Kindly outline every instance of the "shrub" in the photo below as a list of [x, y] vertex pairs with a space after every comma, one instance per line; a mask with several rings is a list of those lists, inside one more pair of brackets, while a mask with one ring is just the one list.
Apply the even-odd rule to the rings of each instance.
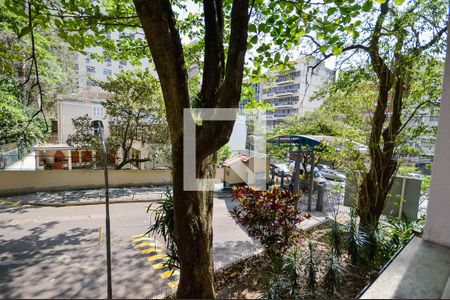
[[[150, 227], [146, 234], [158, 235], [162, 236], [166, 245], [166, 255], [170, 258], [164, 263], [170, 270], [179, 269], [179, 260], [177, 248], [173, 238], [174, 220], [174, 202], [173, 195], [168, 186], [165, 195], [166, 197], [165, 201], [154, 210], [155, 220], [153, 224]], [[150, 204], [147, 209], [147, 213], [151, 208], [152, 204]]]
[[274, 260], [272, 262], [272, 272], [266, 284], [266, 293], [265, 297], [268, 299], [282, 299], [286, 298], [293, 299], [297, 298], [298, 292], [300, 287], [299, 282], [301, 272], [300, 263], [300, 255], [296, 247], [291, 250], [282, 259]]
[[313, 297], [315, 297], [316, 290], [317, 286], [317, 270], [316, 259], [314, 253], [314, 248], [311, 242], [308, 243], [309, 251], [308, 257], [306, 263], [306, 268], [307, 286]]
[[346, 231], [347, 235], [345, 241], [348, 254], [353, 265], [359, 265], [364, 257], [364, 250], [367, 244], [367, 238], [364, 232], [358, 230], [357, 217], [357, 211], [355, 207], [352, 207], [350, 211], [350, 219], [347, 224]]
[[300, 262], [300, 253], [296, 247], [286, 254], [284, 258], [284, 262], [283, 271], [286, 278], [286, 281], [290, 298], [296, 298], [297, 294], [297, 291], [299, 287], [299, 281], [301, 273]]
[[303, 220], [300, 216], [300, 211], [295, 207], [299, 197], [288, 190], [281, 190], [278, 188], [268, 191], [259, 191], [251, 188], [239, 187], [233, 191], [234, 199], [238, 200], [241, 205], [234, 208], [230, 213], [233, 218], [247, 229], [249, 235], [253, 238], [259, 240], [271, 258], [274, 259], [282, 257], [282, 253], [294, 244], [298, 237], [299, 232], [296, 225]]
[[380, 228], [378, 235], [379, 253], [378, 263], [380, 267], [386, 263], [397, 251], [407, 243], [416, 230], [420, 230], [424, 227], [425, 217], [423, 216], [416, 221], [400, 220], [396, 218], [392, 218], [388, 219], [388, 224], [386, 227]]
[[332, 224], [329, 235], [331, 252], [335, 254], [337, 258], [341, 258], [342, 237], [342, 231], [341, 226], [337, 221], [337, 212], [335, 212], [334, 214], [333, 212], [333, 217]]
[[330, 252], [330, 255], [327, 267], [326, 268], [326, 273], [324, 279], [324, 285], [325, 291], [328, 296], [333, 296], [339, 288], [340, 276], [342, 272], [341, 266], [340, 265], [339, 260], [333, 252]]

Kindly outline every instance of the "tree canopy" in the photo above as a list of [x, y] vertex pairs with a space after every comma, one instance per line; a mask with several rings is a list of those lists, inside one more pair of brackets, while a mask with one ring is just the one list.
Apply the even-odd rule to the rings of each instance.
[[[183, 298], [213, 298], [212, 223], [213, 194], [209, 191], [184, 189], [184, 179], [193, 177], [205, 179], [214, 177], [214, 155], [229, 139], [234, 122], [200, 122], [196, 127], [195, 174], [184, 174], [183, 121], [184, 109], [193, 107], [204, 108], [237, 108], [240, 100], [244, 73], [249, 76], [250, 82], [259, 81], [265, 68], [286, 69], [290, 67], [289, 60], [294, 53], [324, 54], [324, 58], [358, 51], [363, 59], [369, 59], [377, 82], [378, 96], [373, 116], [369, 147], [373, 164], [361, 188], [360, 215], [363, 224], [376, 222], [390, 183], [390, 178], [397, 165], [393, 151], [401, 125], [401, 112], [403, 98], [411, 72], [410, 63], [424, 52], [440, 53], [444, 47], [441, 39], [446, 31], [446, 21], [442, 16], [446, 14], [447, 4], [443, 1], [396, 1], [395, 5], [388, 0], [312, 1], [222, 1], [216, 0], [192, 1], [197, 10], [187, 14], [183, 12], [188, 4], [182, 1], [157, 0], [151, 1], [138, 0], [130, 1], [109, 0], [101, 1], [73, 0], [68, 1], [22, 0], [4, 0], [9, 11], [22, 21], [17, 31], [23, 37], [28, 36], [33, 41], [35, 34], [45, 28], [55, 28], [59, 36], [70, 44], [70, 49], [83, 52], [86, 47], [102, 46], [110, 57], [122, 57], [137, 63], [139, 59], [151, 57], [159, 78], [164, 99], [172, 149], [174, 199], [174, 236], [180, 258], [181, 274], [177, 296]], [[199, 89], [191, 87], [187, 77], [193, 66], [195, 61], [201, 78]], [[107, 34], [117, 31], [122, 33], [119, 41], [113, 41]], [[142, 29], [146, 40], [132, 37], [143, 33], [134, 31], [138, 28]], [[32, 48], [34, 66], [38, 66], [35, 48]], [[310, 41], [312, 47], [303, 47], [302, 41]], [[388, 98], [392, 115], [387, 119]], [[187, 40], [196, 41], [189, 46], [185, 46]], [[249, 64], [245, 67], [246, 53]]]
[[[159, 83], [156, 78], [150, 75], [149, 70], [142, 71], [139, 70], [135, 71], [126, 71], [118, 73], [115, 77], [111, 77], [105, 82], [97, 81], [97, 85], [111, 94], [104, 104], [109, 125], [110, 133], [108, 140], [108, 146], [112, 149], [116, 149], [120, 151], [120, 162], [116, 169], [120, 169], [128, 163], [138, 163], [157, 159], [156, 155], [163, 150], [170, 153], [168, 146], [168, 135], [164, 104]], [[153, 155], [145, 154], [143, 158], [132, 158], [130, 153], [132, 148], [136, 143], [142, 146], [152, 144]], [[168, 157], [167, 152], [165, 157]]]

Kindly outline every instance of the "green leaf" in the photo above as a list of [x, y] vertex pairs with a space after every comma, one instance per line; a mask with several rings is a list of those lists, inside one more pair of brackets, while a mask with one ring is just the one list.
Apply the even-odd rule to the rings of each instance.
[[281, 56], [279, 52], [277, 53], [276, 54], [274, 59], [277, 64], [280, 60]]
[[404, 0], [394, 0], [394, 1], [397, 6], [401, 6], [403, 4]]
[[31, 32], [31, 27], [27, 26], [27, 27], [22, 28], [20, 32], [18, 37], [19, 39]]
[[320, 47], [320, 51], [323, 53], [327, 52], [328, 48], [329, 50], [329, 45], [324, 45]]
[[377, 2], [381, 4], [385, 3], [387, 1], [385, 0], [374, 0]]
[[248, 31], [251, 32], [256, 32], [257, 30], [257, 28], [255, 24], [250, 24], [248, 27]]
[[366, 12], [370, 11], [373, 5], [373, 4], [372, 0], [368, 0], [363, 4], [362, 9], [365, 13]]
[[337, 46], [333, 46], [332, 49], [332, 51], [333, 55], [337, 55], [336, 56], [341, 54], [342, 53], [342, 49], [341, 48]]
[[338, 9], [336, 7], [332, 7], [327, 10], [327, 15], [329, 15], [329, 16], [334, 14]]

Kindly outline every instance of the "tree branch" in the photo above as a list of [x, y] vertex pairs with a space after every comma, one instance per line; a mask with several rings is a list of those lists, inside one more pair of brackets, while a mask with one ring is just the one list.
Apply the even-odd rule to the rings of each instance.
[[[389, 90], [392, 85], [392, 75], [390, 70], [384, 61], [381, 57], [379, 51], [379, 41], [382, 29], [383, 23], [389, 10], [389, 0], [387, 0], [381, 4], [380, 9], [380, 13], [378, 17], [373, 31], [372, 38], [370, 42], [370, 50], [369, 52], [371, 56], [372, 64], [374, 70], [380, 79], [385, 77], [389, 80], [386, 84]], [[383, 73], [387, 73], [384, 76]]]
[[[219, 93], [218, 100], [215, 107], [224, 108], [237, 108], [240, 100], [243, 77], [245, 55], [247, 48], [248, 25], [250, 16], [248, 12], [249, 8], [249, 0], [234, 0], [231, 13], [231, 29], [224, 81]], [[234, 122], [230, 121], [222, 121], [220, 122], [204, 122], [202, 127], [198, 130], [198, 152], [203, 158], [216, 151], [228, 141], [232, 131]], [[210, 136], [216, 137], [211, 140]]]
[[46, 127], [44, 133], [45, 135], [49, 129], [43, 109], [43, 94], [39, 76], [38, 64], [37, 61], [35, 41], [34, 32], [32, 12], [32, 3], [30, 0], [28, 3], [28, 25], [30, 29], [32, 54], [31, 52], [32, 63], [32, 67], [34, 65], [36, 80], [35, 84], [33, 85], [31, 89], [36, 85], [38, 89], [38, 111], [35, 112], [30, 119], [27, 124], [25, 130], [27, 130], [31, 123], [31, 122], [37, 115], [42, 114], [44, 121]]
[[217, 103], [216, 99], [224, 76], [225, 59], [224, 55], [223, 38], [223, 31], [224, 23], [222, 1], [220, 0], [205, 0], [204, 3], [205, 29], [205, 52], [203, 68], [203, 79], [200, 93], [202, 101], [202, 107], [207, 108], [215, 107]]
[[400, 134], [405, 128], [415, 115], [419, 109], [426, 105], [427, 104], [432, 104], [437, 105], [434, 101], [430, 100], [428, 100], [423, 102], [422, 102], [416, 106], [412, 113], [411, 114], [407, 119], [400, 129], [398, 130], [398, 134]]
[[448, 26], [448, 22], [446, 22], [446, 26], [440, 29], [437, 33], [437, 34], [432, 37], [429, 42], [421, 46], [413, 48], [411, 52], [412, 52], [413, 55], [418, 55], [425, 51], [435, 44], [447, 30]]
[[183, 124], [183, 108], [189, 108], [188, 78], [180, 36], [176, 24], [174, 13], [169, 0], [156, 0], [152, 1], [138, 0], [134, 0], [137, 13], [141, 21], [157, 72], [161, 83], [161, 87], [164, 97], [166, 112], [169, 124], [171, 140], [173, 145], [182, 142]]

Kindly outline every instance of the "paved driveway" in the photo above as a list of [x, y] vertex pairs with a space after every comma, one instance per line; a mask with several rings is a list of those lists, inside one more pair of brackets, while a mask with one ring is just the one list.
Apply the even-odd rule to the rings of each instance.
[[[56, 207], [28, 208], [0, 203], [0, 298], [106, 298], [104, 220], [104, 205], [65, 207]], [[111, 204], [113, 292], [115, 298], [140, 298], [160, 296], [171, 288], [176, 288], [176, 278], [171, 278], [156, 267], [160, 254], [154, 253], [150, 246], [154, 247], [151, 240], [137, 241], [135, 236], [144, 233], [148, 228], [150, 217], [146, 212], [147, 203]], [[240, 258], [257, 252], [261, 250], [229, 216], [227, 211], [233, 204], [228, 197], [215, 199], [214, 220], [214, 259], [216, 268], [228, 265]], [[161, 240], [157, 239], [156, 243], [161, 244]]]

